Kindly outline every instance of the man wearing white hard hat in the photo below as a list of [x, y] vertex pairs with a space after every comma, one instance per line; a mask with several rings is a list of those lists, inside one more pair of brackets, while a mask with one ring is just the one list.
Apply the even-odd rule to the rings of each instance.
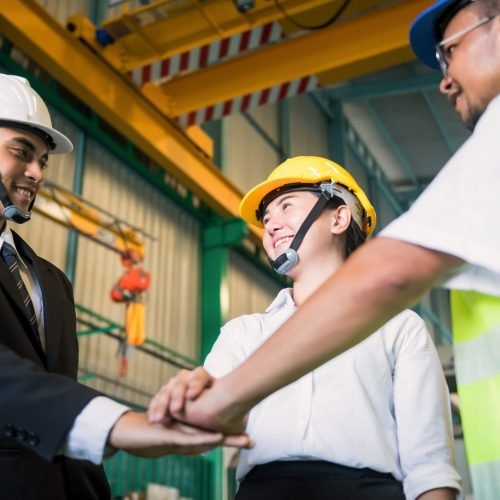
[[105, 451], [121, 448], [138, 455], [155, 456], [171, 453], [199, 453], [224, 442], [240, 446], [248, 446], [248, 439], [244, 436], [225, 438], [222, 434], [201, 431], [185, 426], [151, 426], [144, 414], [135, 412], [76, 382], [78, 354], [74, 305], [71, 285], [60, 269], [38, 256], [11, 228], [11, 222], [24, 223], [30, 221], [30, 212], [43, 180], [50, 155], [71, 152], [72, 145], [68, 138], [53, 128], [47, 106], [26, 79], [0, 74], [0, 304], [3, 324], [0, 329], [0, 385], [2, 389], [0, 408], [0, 499], [74, 500], [109, 499], [111, 494], [101, 463]]
[[206, 428], [233, 429], [242, 428], [241, 415], [270, 393], [284, 386], [361, 341], [395, 314], [414, 303], [434, 285], [443, 285], [454, 290], [452, 295], [455, 362], [464, 436], [476, 500], [498, 500], [500, 496], [500, 236], [496, 217], [500, 212], [500, 0], [438, 0], [420, 14], [410, 27], [410, 43], [417, 57], [424, 63], [443, 72], [440, 88], [463, 122], [473, 133], [409, 210], [390, 225], [376, 238], [354, 253], [340, 269], [302, 306], [300, 310], [237, 370], [215, 382], [209, 390], [186, 408], [188, 420]]

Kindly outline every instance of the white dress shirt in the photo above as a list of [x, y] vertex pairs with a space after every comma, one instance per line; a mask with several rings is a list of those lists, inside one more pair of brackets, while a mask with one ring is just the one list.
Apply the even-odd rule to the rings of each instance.
[[16, 252], [18, 260], [20, 275], [30, 296], [36, 316], [38, 327], [38, 333], [43, 349], [45, 349], [45, 338], [44, 321], [42, 295], [38, 281], [35, 274], [30, 271], [27, 265], [21, 257], [18, 252], [14, 242], [12, 233], [6, 223], [5, 228], [0, 237], [0, 252], [4, 242], [10, 245]]
[[380, 235], [404, 241], [459, 257], [467, 263], [456, 270], [442, 285], [448, 288], [477, 291], [491, 295], [500, 296], [500, 233], [497, 228], [497, 216], [500, 212], [500, 143], [498, 131], [500, 130], [500, 96], [497, 96], [490, 104], [476, 126], [473, 134], [447, 163], [433, 181], [408, 211], [385, 228]]
[[[438, 356], [422, 319], [409, 309], [398, 315], [363, 342], [265, 399], [250, 412], [247, 431], [257, 444], [253, 449], [241, 451], [236, 477], [241, 480], [255, 465], [280, 460], [322, 460], [357, 468], [369, 468], [392, 475], [403, 482], [406, 498], [413, 499], [428, 489], [443, 487], [461, 489], [460, 477], [454, 466], [453, 439], [448, 391]], [[239, 365], [283, 324], [296, 310], [290, 289], [281, 290], [265, 313], [242, 316], [226, 323], [204, 366], [214, 377], [221, 377]]]
[[[81, 411], [69, 432], [65, 441], [61, 447], [60, 453], [70, 458], [85, 459], [97, 464], [101, 463], [105, 454], [107, 438], [113, 426], [122, 414], [131, 409], [103, 396], [92, 399]], [[17, 251], [11, 231], [7, 224], [0, 236], [0, 251], [4, 241], [11, 245], [16, 251], [20, 264], [21, 275], [33, 303], [38, 323], [39, 334], [42, 345], [45, 350], [45, 335], [42, 294], [36, 275], [22, 259]]]

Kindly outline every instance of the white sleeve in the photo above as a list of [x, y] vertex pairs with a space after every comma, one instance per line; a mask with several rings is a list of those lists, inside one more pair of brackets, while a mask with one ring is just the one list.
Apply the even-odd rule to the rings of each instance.
[[248, 356], [245, 349], [244, 340], [246, 328], [245, 327], [245, 316], [231, 320], [222, 327], [219, 336], [213, 346], [204, 363], [204, 368], [214, 377], [219, 378], [224, 376], [232, 371], [242, 363]]
[[422, 319], [414, 313], [407, 311], [404, 320], [399, 326], [399, 331], [395, 338], [394, 400], [400, 460], [403, 473], [403, 483], [405, 494], [408, 499], [414, 499], [424, 492], [432, 489], [448, 487], [457, 490], [457, 498], [461, 498], [461, 479], [455, 467], [453, 438], [449, 394], [439, 358]]
[[103, 396], [98, 396], [90, 401], [83, 409], [77, 417], [64, 442], [60, 450], [60, 453], [70, 458], [88, 460], [96, 464], [101, 464], [106, 452], [106, 444], [109, 433], [116, 422], [122, 414], [130, 410], [130, 408]]
[[500, 294], [500, 232], [496, 230], [496, 216], [500, 211], [500, 197], [497, 192], [500, 181], [500, 141], [497, 136], [500, 125], [500, 95], [490, 104], [478, 123], [473, 134], [444, 167], [435, 179], [407, 212], [387, 226], [379, 235], [404, 241], [459, 257], [470, 265], [459, 268], [451, 281], [445, 285], [451, 288], [473, 289], [485, 293]]

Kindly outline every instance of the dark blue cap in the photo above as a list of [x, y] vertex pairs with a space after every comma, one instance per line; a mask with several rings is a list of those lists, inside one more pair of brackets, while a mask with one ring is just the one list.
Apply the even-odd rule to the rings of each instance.
[[422, 12], [414, 21], [410, 29], [410, 43], [413, 50], [420, 61], [429, 66], [435, 69], [439, 69], [439, 65], [435, 55], [435, 45], [440, 41], [439, 37], [440, 35], [436, 26], [436, 23], [446, 10], [455, 4], [464, 3], [459, 0], [438, 0], [433, 5]]

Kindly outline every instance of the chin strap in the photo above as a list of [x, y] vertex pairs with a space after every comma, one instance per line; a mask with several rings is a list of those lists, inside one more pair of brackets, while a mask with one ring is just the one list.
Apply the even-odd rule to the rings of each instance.
[[269, 261], [274, 271], [282, 275], [288, 272], [298, 264], [299, 257], [297, 252], [307, 232], [324, 209], [328, 201], [334, 197], [333, 183], [326, 183], [320, 185], [317, 190], [321, 192], [320, 197], [303, 222], [292, 241], [288, 249], [275, 260], [269, 259]]
[[[1, 214], [4, 219], [10, 220], [19, 224], [25, 223], [30, 220], [31, 216], [31, 211], [24, 211], [12, 203], [2, 182], [0, 180], [0, 200], [3, 206], [2, 214]], [[34, 199], [29, 208], [31, 210], [34, 202]]]

